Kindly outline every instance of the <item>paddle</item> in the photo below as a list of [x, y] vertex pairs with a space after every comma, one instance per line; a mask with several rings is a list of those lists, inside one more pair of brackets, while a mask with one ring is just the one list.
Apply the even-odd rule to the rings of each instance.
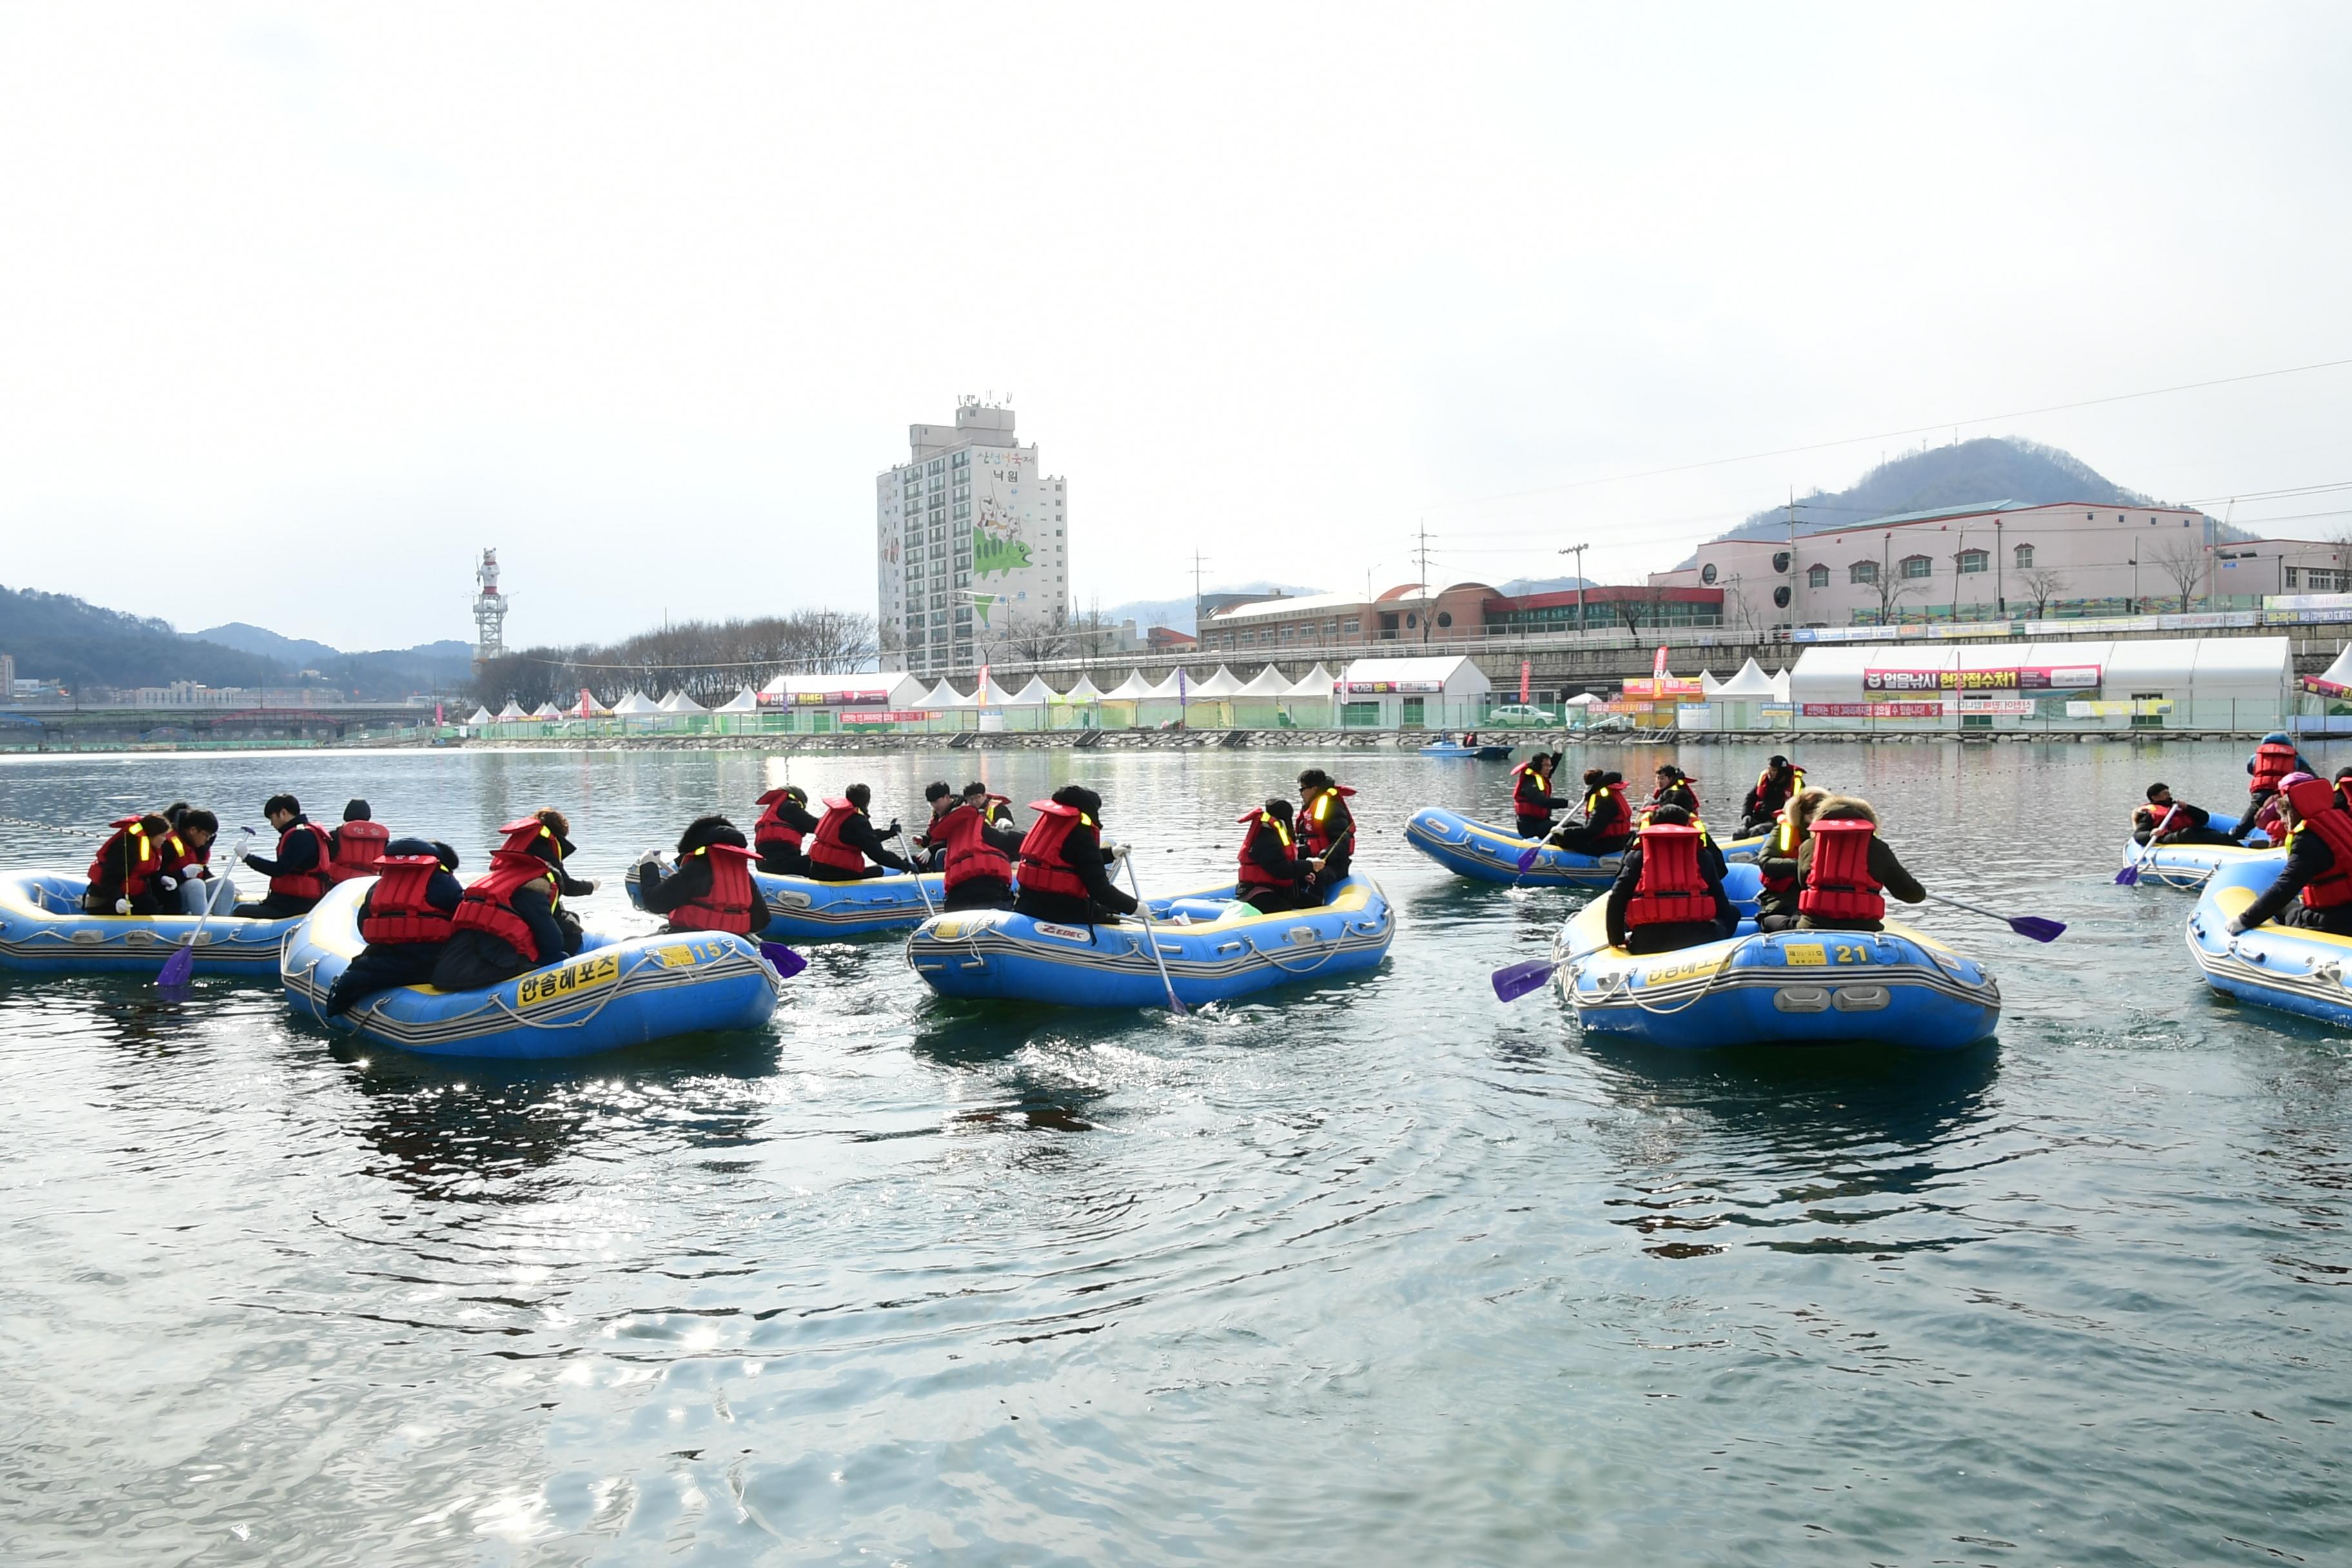
[[1130, 857], [1125, 863], [1138, 904], [1138, 913], [1146, 933], [1147, 941], [1160, 972], [1171, 1012], [1177, 1016], [1186, 1016], [1188, 1011], [1174, 991], [1172, 982], [1156, 940], [1156, 933], [1150, 919], [1147, 900], [1141, 891], [1133, 861]]
[[1494, 972], [1491, 978], [1494, 990], [1498, 1000], [1507, 1003], [1547, 984], [1556, 972], [1557, 965], [1549, 960], [1535, 960], [1509, 965]]
[[909, 865], [918, 890], [926, 909], [927, 916], [935, 916], [939, 912], [932, 905], [922, 879], [923, 874], [919, 858], [915, 855], [902, 826], [896, 837]]
[[776, 971], [780, 978], [788, 979], [806, 969], [809, 962], [790, 946], [760, 941], [757, 944], [761, 954]]
[[[197, 926], [186, 942], [168, 957], [155, 983], [160, 989], [185, 988], [191, 982], [196, 941], [204, 932], [213, 909], [213, 899], [208, 889], [204, 911]], [[253, 830], [246, 827], [224, 864], [232, 866], [240, 863], [253, 836]]]
[[2002, 921], [2018, 934], [2043, 943], [2052, 942], [2067, 929], [2063, 923], [2033, 916], [2008, 917], [1987, 909], [1941, 895], [1927, 893], [1927, 899]]
[[2132, 861], [2118, 872], [2113, 880], [2116, 885], [2136, 886], [2162, 834], [2179, 809], [2176, 803], [2167, 812], [2152, 832], [2147, 844], [2139, 848]]

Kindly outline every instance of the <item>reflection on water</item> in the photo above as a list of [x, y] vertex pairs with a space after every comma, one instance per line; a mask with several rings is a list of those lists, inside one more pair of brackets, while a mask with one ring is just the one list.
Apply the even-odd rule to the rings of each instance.
[[[865, 778], [887, 811], [915, 820], [923, 781], [973, 773], [1022, 801], [1085, 778], [1158, 892], [1229, 878], [1235, 812], [1316, 761], [1358, 785], [1362, 855], [1399, 908], [1398, 942], [1376, 975], [1169, 1016], [940, 1002], [911, 976], [895, 942], [816, 943], [768, 1030], [534, 1066], [422, 1061], [295, 1026], [266, 988], [206, 979], [182, 1003], [131, 981], [0, 982], [10, 1135], [0, 1142], [0, 1335], [18, 1396], [0, 1403], [0, 1537], [10, 1561], [1164, 1561], [1217, 1559], [2035, 1561], [2329, 1560], [2350, 1527], [2337, 1426], [2352, 1385], [2345, 1208], [2352, 1116], [2345, 1043], [2321, 1028], [2211, 1002], [2179, 952], [2179, 895], [2110, 883], [2122, 822], [2155, 768], [2188, 797], [2226, 805], [2243, 748], [1809, 747], [1815, 780], [1870, 794], [1905, 859], [1934, 885], [2074, 927], [2049, 950], [1942, 910], [1921, 921], [1994, 965], [2009, 1005], [1999, 1042], [1968, 1052], [1672, 1053], [1581, 1042], [1553, 996], [1496, 1005], [1488, 971], [1547, 951], [1577, 894], [1466, 885], [1405, 848], [1402, 822], [1426, 803], [1500, 815], [1508, 770], [1381, 752], [793, 756], [774, 768], [821, 795]], [[772, 769], [753, 753], [457, 752], [0, 762], [0, 818], [86, 822], [149, 799], [207, 799], [233, 820], [289, 784], [323, 816], [360, 795], [392, 828], [449, 838], [478, 869], [500, 822], [543, 803], [572, 816], [590, 925], [632, 929], [619, 872], [711, 805], [747, 810]], [[1718, 812], [1753, 776], [1768, 747], [1684, 752]], [[0, 856], [63, 863], [55, 837], [0, 822]], [[1673, 752], [1595, 753], [1634, 778]]]

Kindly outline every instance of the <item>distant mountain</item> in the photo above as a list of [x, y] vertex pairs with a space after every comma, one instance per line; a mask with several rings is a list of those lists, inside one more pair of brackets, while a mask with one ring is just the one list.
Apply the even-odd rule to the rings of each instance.
[[316, 641], [290, 638], [265, 628], [244, 623], [233, 622], [202, 631], [184, 635], [273, 660], [290, 668], [314, 668], [341, 657], [341, 650]]
[[[1194, 598], [1189, 595], [1175, 598], [1133, 601], [1105, 608], [1101, 614], [1113, 626], [1125, 619], [1135, 619], [1139, 633], [1152, 626], [1161, 626], [1191, 635], [1196, 634]], [[1271, 596], [1277, 594], [1297, 596], [1326, 592], [1322, 589], [1258, 582], [1218, 585], [1208, 591], [1214, 594], [1248, 593]]]
[[0, 651], [13, 655], [19, 677], [57, 680], [70, 687], [100, 686], [129, 688], [192, 680], [220, 687], [282, 684], [286, 671], [278, 662], [219, 645], [184, 638], [166, 622], [100, 607], [70, 595], [0, 588]]
[[1518, 596], [1575, 590], [1581, 583], [1587, 586], [1599, 586], [1598, 583], [1572, 576], [1539, 579], [1515, 579], [1498, 585], [1498, 590], [1504, 596]]
[[[1876, 467], [1848, 489], [1835, 492], [1815, 492], [1796, 500], [1796, 531], [1801, 534], [1849, 527], [1878, 518], [1916, 511], [2006, 501], [2032, 504], [2075, 500], [2111, 505], [2142, 506], [2156, 504], [2150, 498], [2116, 485], [2066, 451], [2016, 437], [1985, 437], [1912, 453]], [[1759, 510], [1721, 537], [1787, 537], [1790, 512], [1785, 505]]]

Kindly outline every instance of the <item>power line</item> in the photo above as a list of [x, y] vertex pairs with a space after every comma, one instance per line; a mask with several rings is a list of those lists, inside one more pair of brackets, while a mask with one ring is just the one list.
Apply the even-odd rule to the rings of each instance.
[[1727, 466], [1771, 458], [1826, 450], [1848, 445], [2019, 418], [2352, 365], [2352, 356], [2317, 363], [1959, 419], [1944, 419], [1909, 427], [1574, 481], [1456, 500], [1427, 502], [1422, 510], [1440, 510], [1477, 505]]

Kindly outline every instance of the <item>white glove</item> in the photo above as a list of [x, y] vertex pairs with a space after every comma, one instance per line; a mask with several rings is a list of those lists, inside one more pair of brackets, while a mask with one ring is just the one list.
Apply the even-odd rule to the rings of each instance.
[[120, 915], [129, 915], [131, 911], [131, 903], [128, 898], [120, 898], [116, 900], [114, 912]]
[[2233, 937], [2243, 933], [2245, 928], [2240, 920], [2233, 918], [2228, 923], [2225, 929], [2228, 934]]
[[649, 848], [639, 856], [637, 864], [641, 866], [650, 865], [659, 866], [664, 863], [662, 852], [656, 848]]
[[1130, 847], [1125, 844], [1117, 844], [1112, 846], [1110, 853], [1114, 862], [1124, 862], [1129, 858]]
[[158, 885], [165, 891], [173, 891], [177, 889], [180, 884], [176, 879], [167, 875], [157, 877]]

